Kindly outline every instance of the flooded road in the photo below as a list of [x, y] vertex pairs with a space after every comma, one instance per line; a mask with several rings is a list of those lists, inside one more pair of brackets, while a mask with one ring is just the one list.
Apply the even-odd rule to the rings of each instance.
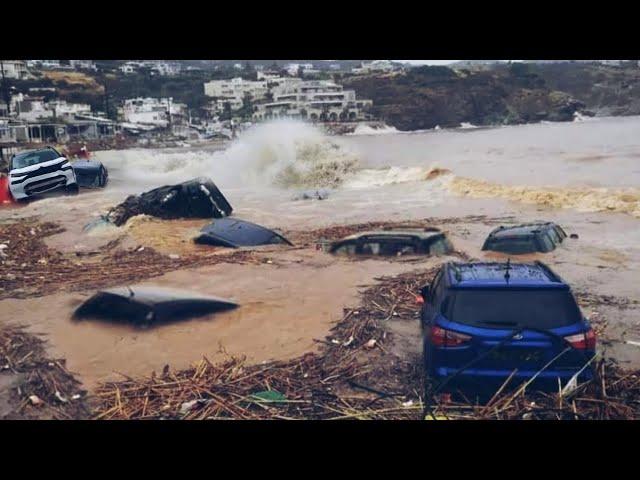
[[[607, 316], [609, 341], [602, 344], [621, 361], [640, 366], [640, 348], [625, 341], [640, 341], [639, 303], [640, 249], [640, 117], [591, 119], [581, 122], [491, 128], [329, 137], [311, 126], [289, 121], [261, 125], [247, 132], [225, 149], [195, 148], [96, 152], [96, 157], [110, 169], [110, 183], [104, 191], [87, 191], [76, 197], [48, 198], [18, 209], [0, 211], [0, 220], [38, 215], [42, 220], [58, 222], [68, 230], [45, 240], [49, 247], [70, 254], [99, 248], [115, 238], [126, 237], [122, 246], [150, 246], [167, 255], [192, 253], [198, 249], [189, 239], [207, 221], [189, 220], [172, 222], [135, 218], [122, 227], [84, 233], [83, 226], [130, 194], [199, 176], [211, 176], [231, 203], [237, 217], [287, 231], [302, 231], [338, 224], [431, 218], [450, 232], [456, 248], [478, 259], [507, 259], [500, 255], [479, 250], [488, 232], [497, 225], [541, 220], [555, 221], [580, 238], [567, 240], [554, 252], [521, 258], [546, 261], [580, 293], [613, 297], [608, 306], [583, 308], [586, 315]], [[91, 291], [20, 300], [0, 300], [0, 318], [27, 323], [36, 331], [49, 335], [54, 349], [89, 386], [112, 376], [114, 372], [146, 374], [167, 364], [180, 369], [204, 355], [216, 360], [220, 347], [235, 355], [245, 355], [253, 362], [294, 356], [314, 349], [314, 339], [322, 339], [334, 321], [341, 319], [343, 307], [358, 305], [358, 286], [373, 282], [375, 277], [421, 268], [437, 259], [418, 264], [378, 261], [353, 262], [305, 249], [272, 253], [273, 265], [218, 265], [170, 272], [149, 282], [231, 298], [243, 304], [238, 310], [200, 319], [139, 331], [127, 326], [93, 322], [73, 323], [68, 316]], [[328, 200], [293, 201], [295, 193], [319, 186], [331, 190]], [[620, 299], [628, 301], [625, 309], [615, 306]], [[469, 220], [469, 216], [485, 216], [484, 221]]]

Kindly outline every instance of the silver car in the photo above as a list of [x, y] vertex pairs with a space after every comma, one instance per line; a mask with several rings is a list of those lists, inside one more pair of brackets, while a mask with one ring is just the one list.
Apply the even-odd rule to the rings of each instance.
[[22, 152], [15, 155], [11, 158], [9, 177], [9, 188], [14, 199], [19, 200], [58, 189], [63, 189], [71, 193], [77, 193], [78, 186], [74, 170], [67, 159], [51, 146], [47, 148]]

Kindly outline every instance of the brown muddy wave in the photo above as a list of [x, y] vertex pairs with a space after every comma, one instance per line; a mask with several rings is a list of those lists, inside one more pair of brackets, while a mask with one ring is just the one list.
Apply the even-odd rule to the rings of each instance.
[[568, 208], [583, 212], [611, 212], [628, 214], [640, 219], [640, 189], [634, 188], [617, 189], [603, 188], [594, 188], [519, 186], [504, 185], [471, 178], [450, 175], [449, 180], [446, 184], [448, 191], [456, 195], [478, 198], [502, 198], [529, 204], [533, 204], [558, 208]]

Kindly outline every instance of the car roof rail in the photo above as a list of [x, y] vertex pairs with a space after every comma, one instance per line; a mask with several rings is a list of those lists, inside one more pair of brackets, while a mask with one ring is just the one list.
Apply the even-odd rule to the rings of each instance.
[[544, 263], [538, 260], [533, 263], [540, 268], [548, 275], [551, 280], [561, 283], [566, 283], [563, 279], [548, 266]]
[[446, 262], [445, 267], [450, 269], [452, 272], [457, 282], [460, 282], [462, 279], [461, 273], [455, 262]]

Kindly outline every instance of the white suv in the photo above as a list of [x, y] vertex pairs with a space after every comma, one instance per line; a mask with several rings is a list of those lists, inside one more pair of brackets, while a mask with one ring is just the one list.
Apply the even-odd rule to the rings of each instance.
[[71, 193], [77, 193], [78, 186], [75, 174], [71, 165], [68, 160], [52, 147], [22, 152], [14, 155], [11, 159], [9, 177], [9, 188], [14, 199], [19, 200], [43, 193], [62, 188]]

